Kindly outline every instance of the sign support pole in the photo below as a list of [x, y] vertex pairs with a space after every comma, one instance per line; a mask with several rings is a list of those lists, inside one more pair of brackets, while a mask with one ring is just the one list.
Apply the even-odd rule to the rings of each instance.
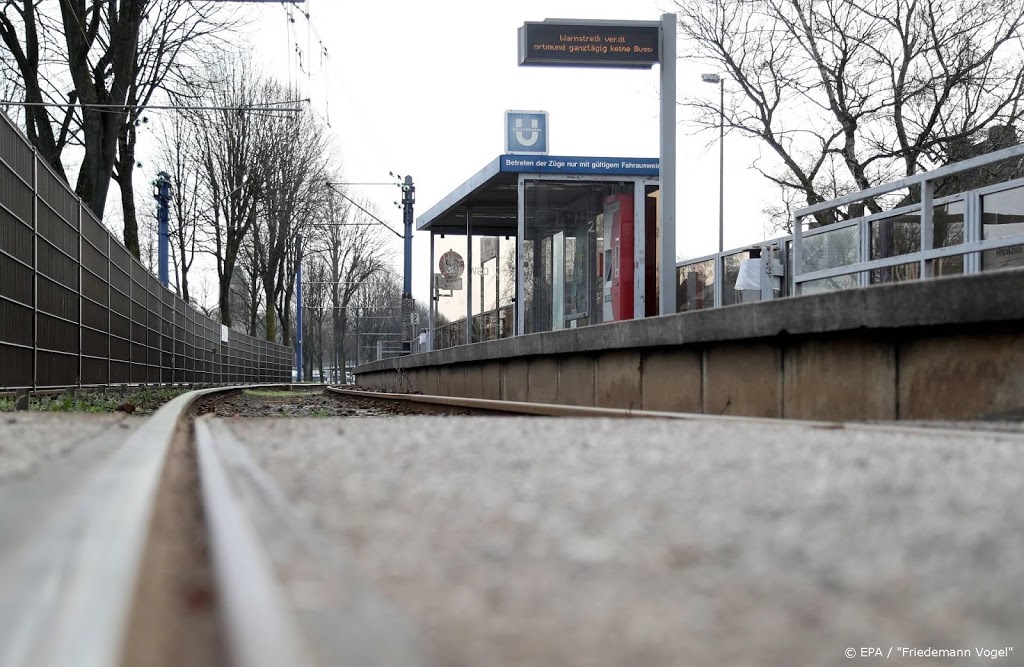
[[664, 14], [661, 21], [660, 40], [661, 107], [660, 112], [660, 172], [659, 177], [661, 193], [660, 219], [661, 247], [659, 289], [660, 315], [676, 313], [676, 269], [675, 265], [676, 227], [676, 83], [677, 79], [676, 50], [676, 15]]
[[428, 340], [427, 351], [434, 351], [435, 339], [436, 315], [438, 302], [438, 289], [436, 284], [434, 271], [435, 249], [435, 235], [433, 231], [430, 231], [430, 239], [429, 260], [428, 264], [429, 274], [430, 295], [428, 328], [429, 336]]

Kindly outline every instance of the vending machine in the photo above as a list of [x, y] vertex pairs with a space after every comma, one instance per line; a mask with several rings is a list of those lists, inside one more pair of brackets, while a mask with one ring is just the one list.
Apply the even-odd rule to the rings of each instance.
[[603, 207], [605, 256], [604, 261], [605, 284], [604, 289], [604, 321], [619, 321], [633, 318], [634, 308], [634, 203], [632, 194], [618, 194], [605, 197]]

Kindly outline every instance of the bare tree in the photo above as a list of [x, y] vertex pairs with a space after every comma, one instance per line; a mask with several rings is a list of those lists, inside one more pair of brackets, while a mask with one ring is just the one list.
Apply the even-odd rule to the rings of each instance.
[[182, 115], [175, 115], [164, 129], [160, 138], [159, 159], [171, 177], [173, 195], [170, 206], [169, 233], [172, 252], [174, 256], [175, 278], [178, 293], [186, 302], [191, 303], [188, 276], [197, 252], [198, 236], [197, 232], [200, 222], [205, 192], [197, 165], [200, 161], [199, 142], [195, 126]]
[[329, 272], [326, 262], [315, 256], [306, 262], [305, 274], [307, 278], [303, 287], [303, 352], [305, 372], [304, 377], [312, 379], [314, 366], [319, 369], [321, 379], [325, 379], [324, 368], [324, 345], [326, 338], [325, 325], [328, 311], [327, 298], [330, 292], [329, 285]]
[[[938, 0], [718, 0], [677, 2], [682, 36], [697, 57], [718, 67], [729, 81], [724, 125], [731, 131], [760, 140], [770, 148], [779, 162], [771, 165], [755, 164], [762, 174], [785, 190], [797, 193], [809, 205], [939, 165], [953, 159], [952, 148], [963, 142], [977, 142], [988, 128], [1015, 125], [1023, 115], [1024, 75], [1020, 49], [1024, 32], [1024, 5], [1018, 0], [984, 0], [967, 4]], [[706, 127], [717, 127], [719, 110], [716, 101], [689, 100], [696, 121]], [[869, 211], [880, 211], [893, 203], [870, 199], [865, 205]], [[841, 215], [859, 216], [863, 205]], [[831, 219], [822, 215], [817, 222], [826, 223]]]
[[185, 45], [216, 28], [213, 10], [217, 3], [180, 0], [7, 0], [0, 15], [0, 40], [5, 48], [5, 70], [16, 72], [27, 104], [24, 115], [27, 137], [58, 176], [68, 181], [62, 158], [66, 147], [77, 144], [84, 148], [75, 191], [98, 217], [103, 217], [110, 182], [115, 173], [122, 184], [126, 247], [139, 256], [137, 225], [130, 183], [134, 154], [134, 126], [139, 106], [147, 103], [154, 90], [161, 87]]
[[[335, 194], [327, 211], [323, 226], [314, 228], [320, 230], [318, 238], [330, 267], [331, 297], [334, 347], [332, 357], [332, 366], [340, 373], [344, 373], [346, 357], [344, 343], [349, 324], [349, 308], [361, 285], [373, 277], [385, 271], [391, 256], [383, 228], [365, 212]], [[368, 204], [360, 205], [372, 214], [373, 210]]]
[[[111, 177], [117, 182], [120, 190], [124, 226], [123, 239], [126, 247], [133, 252], [137, 245], [137, 219], [132, 178], [136, 165], [137, 128], [149, 121], [143, 110], [159, 90], [171, 91], [171, 100], [180, 104], [192, 98], [191, 81], [198, 73], [198, 65], [204, 61], [203, 53], [219, 47], [239, 25], [238, 19], [222, 11], [223, 3], [188, 0], [148, 0], [139, 35], [139, 43], [132, 61], [126, 100], [128, 115], [117, 136], [117, 155]], [[172, 124], [180, 127], [180, 117], [176, 113]]]
[[[252, 231], [258, 262], [258, 273], [263, 289], [266, 303], [275, 305], [275, 309], [268, 309], [266, 320], [266, 340], [277, 340], [277, 320], [281, 320], [283, 343], [289, 344], [291, 301], [294, 279], [294, 262], [302, 258], [297, 246], [303, 225], [319, 215], [326, 206], [327, 163], [333, 157], [322, 126], [308, 111], [289, 116], [272, 118], [266, 124], [267, 137], [263, 171], [266, 176], [266, 187], [261, 216]], [[276, 94], [282, 100], [289, 98], [287, 89], [277, 87]]]
[[265, 325], [265, 305], [263, 301], [263, 293], [258, 276], [260, 269], [260, 260], [251, 234], [243, 239], [231, 284], [232, 303], [232, 312], [239, 323], [245, 322], [247, 334], [255, 337], [260, 335], [260, 331]]
[[256, 222], [266, 180], [263, 168], [266, 164], [266, 115], [239, 110], [261, 103], [272, 95], [273, 85], [255, 70], [251, 57], [222, 58], [213, 62], [208, 72], [209, 105], [227, 108], [194, 116], [199, 139], [200, 162], [198, 166], [202, 173], [203, 186], [209, 197], [204, 215], [206, 232], [205, 250], [215, 256], [219, 288], [219, 305], [221, 322], [230, 326], [233, 321], [231, 309], [231, 285], [243, 242]]
[[402, 281], [396, 272], [389, 270], [382, 270], [371, 276], [358, 287], [351, 300], [348, 309], [353, 335], [349, 337], [348, 353], [353, 355], [357, 363], [375, 360], [376, 344], [381, 341], [387, 342], [400, 341], [402, 332]]

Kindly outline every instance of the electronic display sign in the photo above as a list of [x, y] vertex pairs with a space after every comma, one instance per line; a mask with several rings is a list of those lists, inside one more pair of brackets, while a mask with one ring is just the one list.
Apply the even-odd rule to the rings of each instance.
[[519, 30], [519, 65], [530, 65], [647, 68], [659, 63], [659, 27], [657, 23], [642, 22], [615, 24], [577, 22], [573, 23], [547, 20], [543, 22], [526, 22]]

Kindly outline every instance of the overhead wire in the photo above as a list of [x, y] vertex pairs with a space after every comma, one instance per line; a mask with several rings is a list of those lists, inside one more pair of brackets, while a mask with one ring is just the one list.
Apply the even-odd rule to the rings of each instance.
[[[331, 77], [330, 54], [321, 34], [316, 26], [310, 0], [282, 0], [281, 5], [285, 18], [287, 56], [288, 54], [288, 85], [299, 91], [300, 81], [303, 77], [306, 83], [305, 98], [306, 106], [328, 129], [342, 144], [346, 141], [335, 129], [331, 121], [330, 108], [330, 81]], [[313, 100], [313, 80], [322, 77], [324, 84], [324, 112], [320, 112]], [[305, 52], [299, 44], [300, 39], [296, 27], [296, 12], [305, 19], [307, 31], [307, 44]], [[397, 236], [404, 239], [402, 235], [343, 193], [342, 196]], [[372, 124], [366, 123], [367, 114], [358, 103], [358, 96], [347, 97], [353, 104], [356, 114], [365, 121], [361, 124], [367, 128], [372, 128]], [[385, 145], [378, 134], [370, 129], [373, 144], [377, 153], [386, 156], [389, 152], [381, 149]], [[318, 42], [320, 67], [318, 72], [314, 72], [313, 64], [315, 60], [311, 55], [313, 35]], [[296, 60], [294, 73], [291, 58]]]

